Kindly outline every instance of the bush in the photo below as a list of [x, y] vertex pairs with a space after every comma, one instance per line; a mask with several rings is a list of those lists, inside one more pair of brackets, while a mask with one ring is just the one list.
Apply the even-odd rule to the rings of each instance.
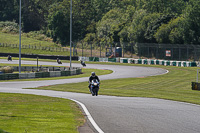
[[37, 40], [44, 41], [52, 42], [52, 39], [46, 36], [43, 32], [44, 31], [30, 31], [32, 32], [24, 33], [23, 35], [29, 38], [33, 38]]
[[15, 28], [17, 27], [11, 26], [6, 26], [8, 27], [4, 27], [2, 30], [3, 33], [17, 33], [18, 31], [19, 30]]
[[12, 68], [14, 67], [8, 66], [4, 67], [1, 67], [0, 70], [1, 72], [6, 73], [13, 73], [14, 69]]
[[4, 21], [6, 22], [0, 22], [0, 29], [3, 31], [1, 32], [8, 33], [18, 33], [19, 27], [17, 23], [8, 21]]

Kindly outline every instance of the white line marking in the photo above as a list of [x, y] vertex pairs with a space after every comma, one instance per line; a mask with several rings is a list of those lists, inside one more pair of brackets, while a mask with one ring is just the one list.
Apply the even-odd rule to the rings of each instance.
[[79, 106], [80, 104], [83, 109], [85, 113], [89, 120], [96, 130], [100, 133], [104, 133], [99, 127], [94, 120], [89, 112], [85, 106], [85, 105], [78, 101], [73, 99], [69, 99], [79, 104]]

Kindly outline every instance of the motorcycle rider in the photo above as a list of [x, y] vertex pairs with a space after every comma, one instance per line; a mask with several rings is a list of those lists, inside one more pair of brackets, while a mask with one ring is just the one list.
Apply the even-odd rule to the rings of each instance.
[[85, 62], [81, 60], [81, 64], [83, 67], [86, 66]]
[[93, 79], [96, 79], [99, 83], [100, 81], [98, 77], [95, 73], [96, 72], [92, 72], [90, 77], [89, 78], [89, 86], [88, 86], [90, 91], [91, 87], [90, 89], [91, 86], [91, 83]]

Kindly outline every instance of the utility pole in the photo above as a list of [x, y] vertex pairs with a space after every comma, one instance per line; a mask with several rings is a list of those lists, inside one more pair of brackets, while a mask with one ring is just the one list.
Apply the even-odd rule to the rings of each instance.
[[19, 73], [21, 73], [21, 0], [20, 1], [19, 6], [20, 4], [19, 17]]
[[72, 0], [71, 0], [70, 5], [70, 71], [72, 66], [71, 63], [71, 58], [72, 50], [71, 52], [72, 40]]

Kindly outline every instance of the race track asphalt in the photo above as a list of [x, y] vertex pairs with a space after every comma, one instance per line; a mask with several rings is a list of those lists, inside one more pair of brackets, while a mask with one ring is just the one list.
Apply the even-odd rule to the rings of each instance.
[[[200, 106], [198, 105], [181, 102], [151, 98], [131, 97], [120, 97], [99, 95], [98, 97], [93, 97], [89, 94], [85, 94], [66, 92], [62, 92], [46, 90], [23, 89], [21, 88], [34, 87], [56, 84], [82, 82], [87, 81], [88, 77], [85, 78], [71, 79], [40, 81], [6, 82], [0, 82], [0, 92], [18, 93], [31, 94], [42, 95], [54, 97], [58, 97], [77, 100], [84, 104], [97, 124], [103, 132], [108, 133], [200, 133], [200, 116], [199, 114], [200, 110]], [[99, 77], [102, 80], [121, 78], [141, 77], [164, 74], [168, 71], [162, 69], [147, 67], [123, 66], [107, 65], [87, 64], [87, 68], [109, 69], [115, 71], [111, 74], [107, 75], [103, 75]], [[38, 64], [47, 65], [55, 65], [56, 63], [45, 62], [41, 62]], [[22, 64], [36, 64], [35, 62], [27, 61], [22, 61]], [[5, 60], [0, 60], [1, 63], [9, 63]], [[80, 64], [73, 64], [71, 65], [81, 67]], [[69, 66], [69, 63], [61, 65]], [[17, 64], [17, 61], [11, 62]]]

